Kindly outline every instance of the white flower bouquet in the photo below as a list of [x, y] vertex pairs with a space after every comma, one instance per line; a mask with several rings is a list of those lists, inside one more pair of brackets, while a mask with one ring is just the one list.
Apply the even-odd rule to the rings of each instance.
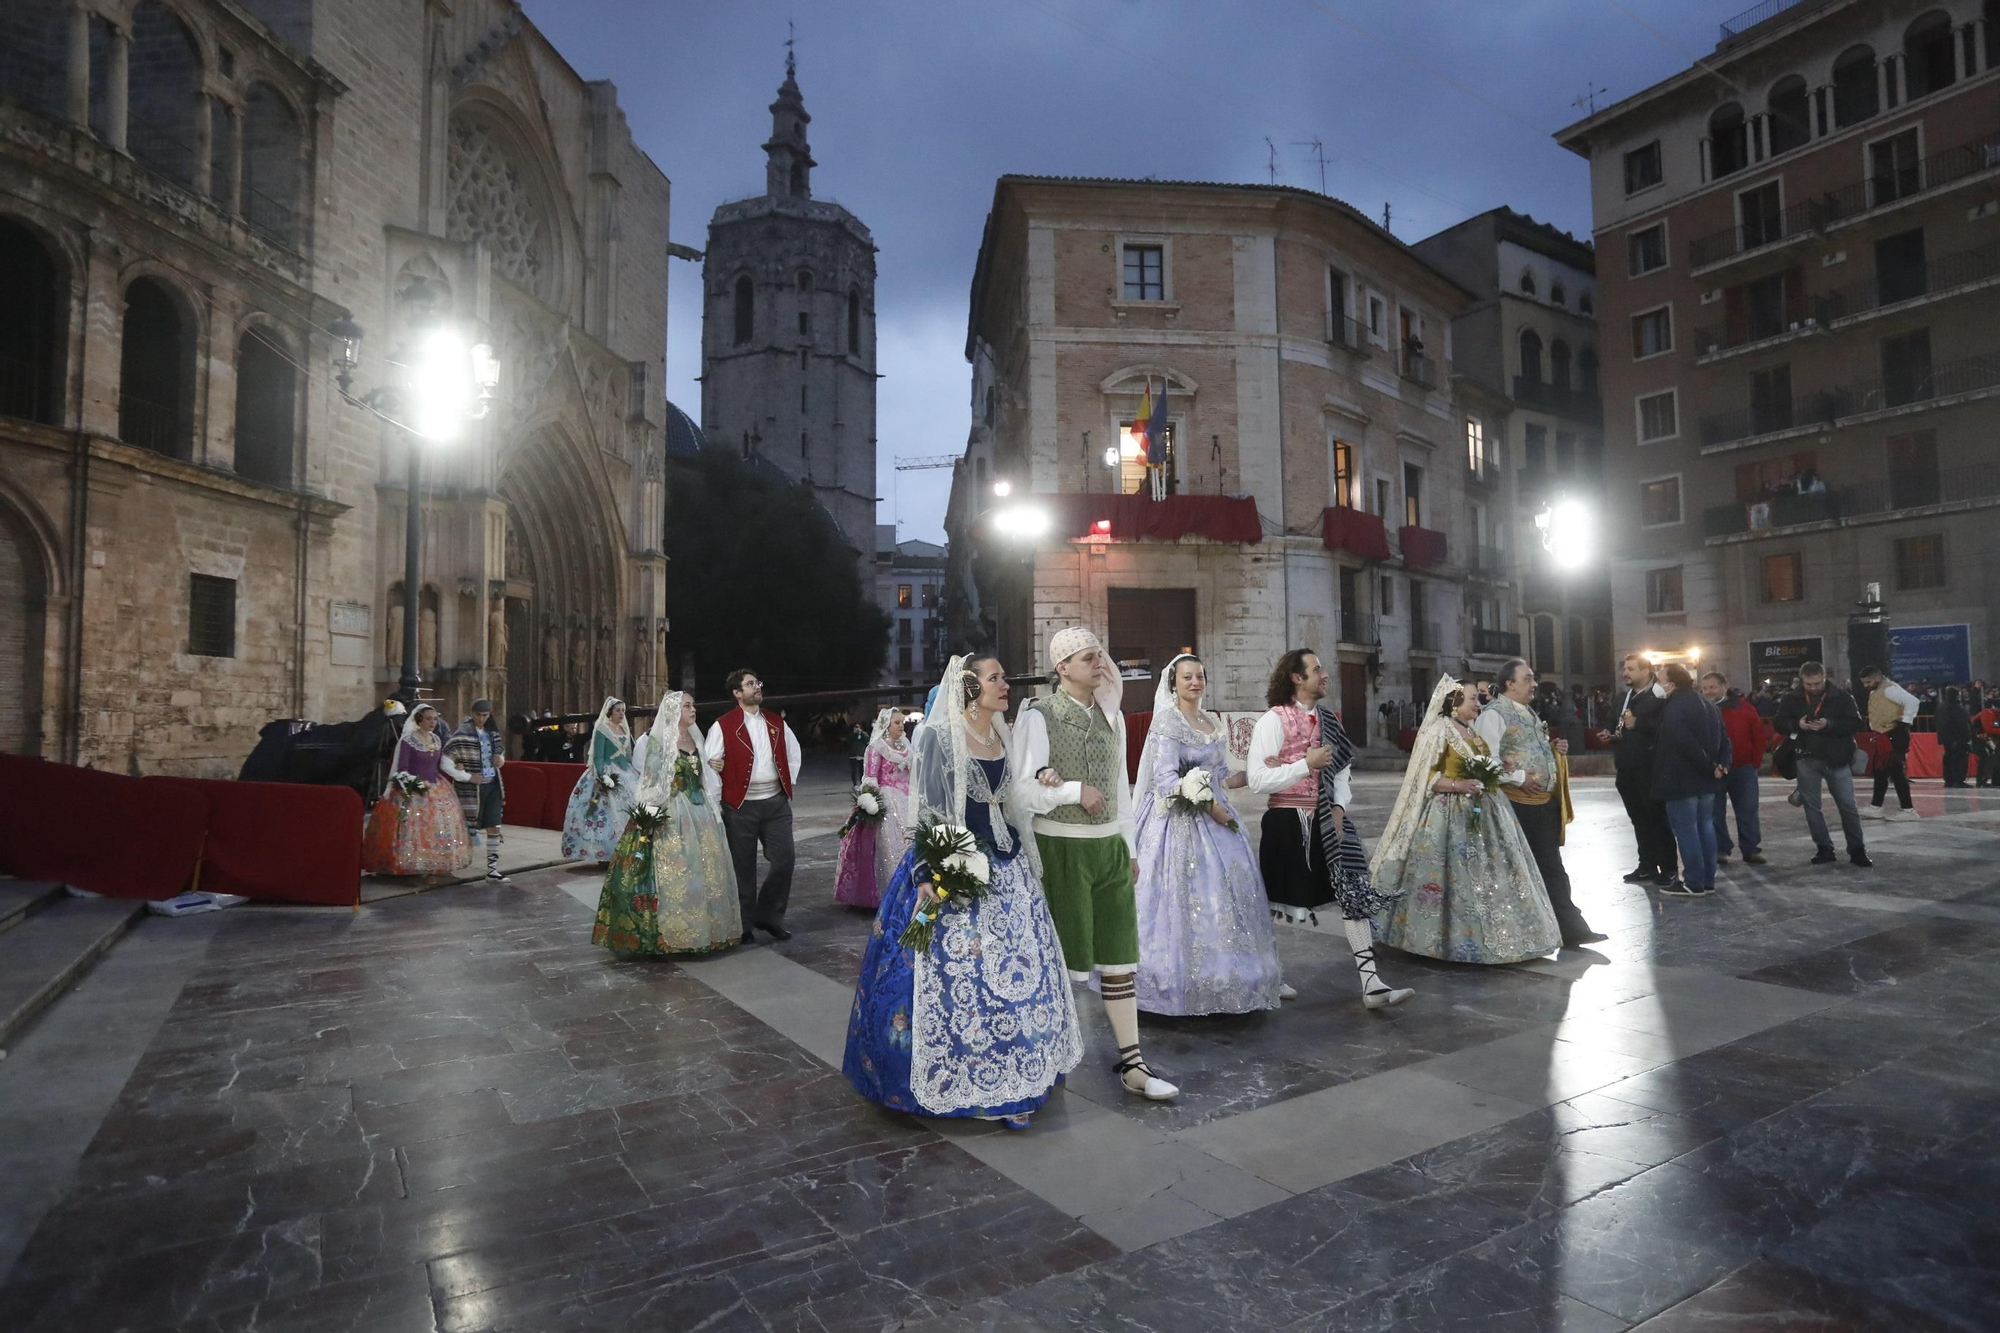
[[[1174, 813], [1208, 816], [1215, 804], [1216, 798], [1211, 775], [1208, 770], [1195, 763], [1190, 762], [1181, 766], [1179, 780], [1166, 796], [1168, 807]], [[1236, 820], [1231, 819], [1226, 826], [1233, 830], [1240, 828]]]
[[969, 828], [930, 819], [919, 827], [912, 839], [919, 861], [916, 873], [927, 891], [897, 942], [906, 949], [927, 950], [932, 942], [937, 917], [946, 909], [959, 907], [990, 892], [991, 868], [987, 854]]
[[667, 806], [650, 802], [639, 802], [632, 807], [630, 818], [633, 826], [649, 838], [655, 835], [668, 823], [669, 816]]
[[879, 824], [885, 815], [885, 805], [879, 786], [871, 782], [864, 782], [857, 792], [855, 805], [848, 818], [837, 832], [842, 837], [858, 826]]
[[601, 772], [598, 779], [599, 785], [605, 792], [615, 791], [620, 785], [620, 777], [615, 771], [607, 769]]
[[1469, 823], [1471, 830], [1477, 832], [1481, 826], [1483, 817], [1483, 801], [1499, 788], [1506, 772], [1502, 761], [1490, 755], [1476, 754], [1464, 761], [1468, 778], [1481, 784], [1482, 792], [1473, 795]]
[[390, 784], [396, 794], [405, 799], [417, 797], [426, 792], [430, 784], [420, 776], [407, 771], [397, 771], [390, 776]]

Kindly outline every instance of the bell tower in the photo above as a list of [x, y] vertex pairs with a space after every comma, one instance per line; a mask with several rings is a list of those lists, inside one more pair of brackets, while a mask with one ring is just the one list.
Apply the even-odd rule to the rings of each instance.
[[767, 156], [767, 197], [803, 200], [811, 199], [810, 174], [814, 163], [807, 139], [807, 127], [812, 119], [804, 107], [801, 91], [796, 81], [795, 53], [787, 49], [786, 76], [775, 101], [769, 107], [773, 120], [772, 136], [763, 146]]

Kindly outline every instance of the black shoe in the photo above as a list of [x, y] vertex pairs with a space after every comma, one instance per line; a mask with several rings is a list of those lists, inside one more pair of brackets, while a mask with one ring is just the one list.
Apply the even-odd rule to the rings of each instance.
[[780, 925], [763, 924], [757, 927], [777, 941], [786, 941], [792, 939], [794, 934]]
[[754, 935], [750, 930], [745, 930], [742, 935], [740, 942], [741, 945], [748, 946], [754, 945], [756, 942]]
[[1563, 944], [1565, 948], [1577, 948], [1587, 945], [1607, 941], [1609, 936], [1601, 932], [1594, 931], [1586, 925], [1581, 929], [1573, 932], [1565, 931], [1563, 935]]
[[1670, 872], [1661, 872], [1654, 877], [1653, 882], [1656, 887], [1665, 890], [1670, 886], [1679, 882], [1677, 874]]
[[1864, 850], [1856, 850], [1849, 854], [1850, 863], [1859, 868], [1872, 868], [1874, 864]]
[[1749, 865], [1762, 865], [1766, 864], [1766, 858], [1760, 853], [1750, 853], [1744, 855], [1742, 859], [1744, 864]]
[[1819, 850], [1812, 859], [1811, 864], [1816, 865], [1822, 865], [1833, 864], [1837, 859], [1836, 855], [1829, 847]]
[[1663, 894], [1682, 896], [1689, 896], [1696, 895], [1699, 891], [1689, 886], [1677, 877], [1665, 883], [1658, 884], [1658, 890]]
[[1638, 867], [1622, 876], [1622, 881], [1629, 884], [1640, 883], [1654, 878], [1656, 873], [1653, 869], [1646, 867]]

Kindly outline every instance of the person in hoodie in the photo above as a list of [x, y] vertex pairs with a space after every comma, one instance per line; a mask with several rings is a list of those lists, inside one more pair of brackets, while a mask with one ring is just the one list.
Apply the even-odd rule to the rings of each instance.
[[1701, 676], [1700, 691], [1720, 711], [1732, 758], [1728, 771], [1719, 781], [1713, 810], [1718, 862], [1726, 862], [1737, 845], [1730, 837], [1727, 817], [1730, 806], [1734, 807], [1744, 864], [1762, 865], [1758, 775], [1763, 757], [1768, 749], [1772, 734], [1754, 704], [1738, 691], [1729, 687], [1725, 674], [1712, 669]]

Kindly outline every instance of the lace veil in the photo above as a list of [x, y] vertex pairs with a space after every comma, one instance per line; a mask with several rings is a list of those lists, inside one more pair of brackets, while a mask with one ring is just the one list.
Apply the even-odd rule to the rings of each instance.
[[598, 733], [603, 733], [624, 746], [629, 753], [633, 744], [631, 734], [629, 719], [614, 726], [610, 720], [611, 709], [625, 702], [615, 696], [606, 696], [593, 726], [593, 736]]
[[1150, 790], [1157, 740], [1163, 729], [1177, 726], [1188, 734], [1185, 738], [1197, 744], [1226, 736], [1218, 716], [1205, 708], [1201, 710], [1216, 727], [1213, 736], [1197, 736], [1186, 723], [1179, 709], [1173, 686], [1174, 673], [1180, 660], [1196, 660], [1193, 654], [1183, 653], [1175, 656], [1161, 673], [1156, 688], [1147, 738], [1143, 746], [1138, 769], [1139, 783], [1144, 785], [1143, 790]]
[[419, 719], [426, 713], [437, 715], [435, 707], [429, 704], [418, 704], [407, 716], [400, 732], [400, 739], [425, 752], [437, 751], [443, 742], [435, 731], [419, 728]]
[[677, 758], [683, 694], [670, 690], [662, 696], [650, 730], [642, 759], [636, 792], [636, 801], [665, 806], [670, 798], [674, 769]]
[[1410, 756], [1401, 788], [1371, 857], [1371, 871], [1380, 876], [1384, 864], [1404, 859], [1417, 829], [1437, 766], [1447, 748], [1458, 750], [1462, 757], [1469, 759], [1476, 753], [1460, 734], [1452, 719], [1439, 713], [1443, 700], [1453, 691], [1464, 687], [1448, 674], [1441, 677], [1430, 698]]
[[[968, 658], [955, 654], [948, 663], [916, 741], [912, 763], [910, 808], [912, 832], [926, 817], [964, 828], [968, 798], [990, 804], [998, 813], [992, 831], [1002, 853], [1014, 850], [1009, 825], [1016, 825], [1004, 805], [1008, 784], [1005, 773], [998, 791], [988, 783], [984, 769], [973, 760], [966, 742], [964, 687]], [[996, 716], [992, 722], [1011, 771], [1015, 766], [1011, 732], [1004, 719]], [[1033, 837], [1026, 837], [1025, 849], [1038, 875], [1040, 868]]]

